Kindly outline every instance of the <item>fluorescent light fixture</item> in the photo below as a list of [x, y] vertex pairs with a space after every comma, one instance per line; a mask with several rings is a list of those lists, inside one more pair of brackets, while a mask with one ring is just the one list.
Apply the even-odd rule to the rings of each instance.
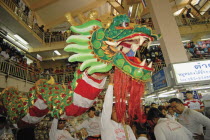
[[173, 13], [175, 14], [172, 15], [177, 16], [181, 13], [184, 8], [181, 9]]
[[17, 41], [9, 35], [6, 36], [6, 37], [13, 41]]
[[155, 44], [151, 44], [150, 46], [159, 45], [161, 44], [159, 43]]
[[37, 59], [41, 61], [42, 61], [42, 57], [38, 54], [37, 55]]
[[58, 55], [62, 55], [56, 50], [54, 52]]
[[172, 93], [176, 93], [178, 91], [176, 90], [170, 90], [172, 91], [162, 92], [160, 93], [159, 96], [164, 95], [171, 94]]
[[192, 87], [191, 90], [199, 90], [210, 89], [210, 86], [200, 86], [196, 87]]
[[156, 97], [150, 97], [153, 98], [159, 98], [155, 96]]
[[13, 36], [15, 37], [21, 42], [26, 45], [30, 44], [23, 39], [23, 38], [16, 34]]
[[191, 3], [193, 5], [195, 5], [200, 4], [198, 3], [202, 0], [192, 0]]
[[145, 98], [148, 98], [153, 97], [157, 95], [154, 94], [152, 95], [150, 95]]
[[210, 40], [210, 38], [203, 38], [205, 39], [200, 39], [203, 40]]
[[192, 40], [184, 40], [181, 42], [190, 42]]
[[29, 50], [29, 48], [25, 46], [18, 42], [15, 42], [18, 46], [22, 48], [22, 49]]
[[176, 94], [169, 94], [165, 95], [159, 95], [159, 97], [165, 97], [174, 96]]

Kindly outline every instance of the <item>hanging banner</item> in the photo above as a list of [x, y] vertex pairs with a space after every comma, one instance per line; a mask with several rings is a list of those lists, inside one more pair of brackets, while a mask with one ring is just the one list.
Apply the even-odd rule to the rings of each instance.
[[152, 76], [152, 81], [154, 90], [157, 90], [162, 88], [167, 87], [167, 84], [164, 70], [163, 69], [159, 71]]
[[170, 87], [172, 83], [171, 82], [171, 78], [168, 71], [168, 68], [164, 67], [162, 67], [164, 68], [153, 75], [152, 76], [152, 80], [153, 88], [154, 90], [158, 90], [163, 88]]
[[174, 72], [176, 84], [185, 84], [194, 83], [210, 81], [210, 60], [206, 60], [204, 61], [198, 61], [182, 63], [172, 64], [172, 68]]

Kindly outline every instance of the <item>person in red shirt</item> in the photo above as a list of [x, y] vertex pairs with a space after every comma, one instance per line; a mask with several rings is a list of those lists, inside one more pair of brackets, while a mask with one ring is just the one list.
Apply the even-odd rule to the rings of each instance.
[[187, 99], [184, 103], [185, 106], [191, 109], [195, 110], [199, 112], [203, 112], [204, 110], [204, 105], [200, 100], [196, 99], [193, 98], [193, 94], [192, 91], [186, 91], [186, 95]]
[[60, 73], [60, 71], [58, 67], [57, 66], [54, 73], [56, 74]]
[[65, 71], [63, 66], [61, 66], [60, 73], [64, 73]]

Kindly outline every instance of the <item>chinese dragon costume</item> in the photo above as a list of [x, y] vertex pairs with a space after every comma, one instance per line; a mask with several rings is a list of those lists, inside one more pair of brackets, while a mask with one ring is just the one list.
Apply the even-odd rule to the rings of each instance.
[[110, 70], [114, 70], [114, 92], [118, 117], [121, 121], [125, 115], [126, 109], [126, 101], [128, 104], [129, 119], [133, 119], [136, 115], [140, 115], [141, 111], [139, 110], [140, 106], [141, 98], [144, 92], [144, 83], [150, 80], [152, 70], [153, 72], [152, 64], [146, 65], [145, 60], [141, 61], [138, 58], [134, 57], [138, 49], [143, 50], [149, 46], [152, 41], [158, 39], [159, 35], [152, 34], [151, 29], [139, 25], [129, 26], [130, 20], [126, 15], [119, 15], [114, 18], [113, 21], [108, 28], [102, 28], [102, 23], [97, 20], [92, 20], [81, 25], [77, 26], [71, 26], [71, 30], [78, 35], [72, 35], [67, 39], [67, 43], [71, 43], [63, 49], [67, 52], [74, 52], [75, 54], [69, 57], [69, 62], [82, 62], [74, 74], [74, 78], [71, 84], [71, 88], [66, 88], [66, 86], [60, 84], [56, 84], [53, 79], [48, 81], [43, 79], [38, 80], [28, 93], [22, 93], [14, 88], [7, 88], [2, 92], [1, 97], [9, 118], [13, 123], [17, 123], [19, 127], [23, 127], [35, 124], [39, 122], [44, 118], [46, 114], [51, 113], [50, 115], [60, 117], [60, 115], [77, 117], [87, 111], [93, 104], [97, 97], [103, 89], [106, 81], [106, 75]]

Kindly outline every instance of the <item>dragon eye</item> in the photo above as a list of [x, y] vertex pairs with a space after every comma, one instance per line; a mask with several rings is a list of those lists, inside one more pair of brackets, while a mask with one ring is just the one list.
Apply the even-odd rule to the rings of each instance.
[[129, 23], [127, 22], [123, 22], [118, 26], [123, 27], [128, 27], [129, 25]]
[[128, 27], [129, 25], [129, 23], [127, 21], [125, 24], [125, 27]]

